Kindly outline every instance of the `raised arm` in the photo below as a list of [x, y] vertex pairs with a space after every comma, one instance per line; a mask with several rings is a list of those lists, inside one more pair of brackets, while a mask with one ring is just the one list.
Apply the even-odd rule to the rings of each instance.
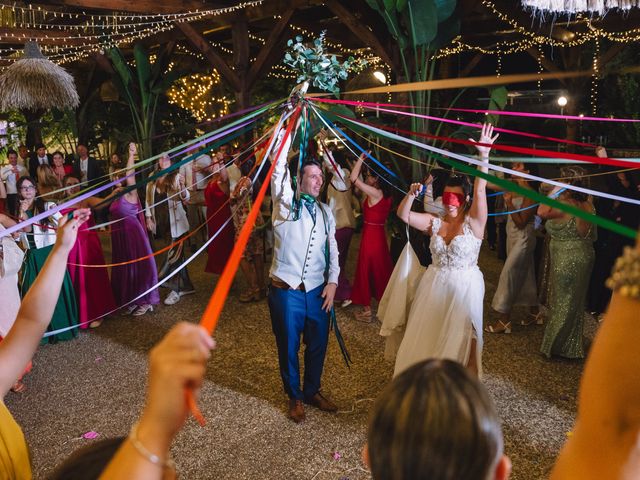
[[[469, 215], [471, 228], [475, 236], [479, 238], [483, 238], [488, 214], [488, 209], [486, 197], [486, 191], [487, 181], [479, 176], [475, 178], [473, 194], [473, 199]], [[485, 123], [482, 127], [480, 136], [477, 142], [473, 139], [468, 139], [475, 144], [481, 161], [483, 165], [478, 167], [479, 172], [488, 173], [489, 155], [491, 147], [479, 144], [493, 144], [499, 136], [496, 132], [495, 136], [492, 124]]]
[[291, 184], [288, 163], [288, 156], [291, 145], [291, 135], [287, 138], [280, 154], [276, 159], [275, 156], [284, 137], [286, 129], [283, 127], [278, 134], [277, 140], [272, 150], [272, 160], [275, 164], [271, 179], [271, 191], [273, 203], [273, 211], [272, 215], [274, 220], [283, 220], [288, 217], [293, 200], [293, 190]]
[[137, 147], [132, 141], [129, 145], [129, 154], [126, 167], [127, 167], [126, 174], [127, 175], [126, 182], [126, 186], [132, 186], [136, 184], [135, 177], [135, 171], [134, 167], [135, 161], [135, 155], [137, 152]]
[[332, 174], [331, 183], [334, 188], [341, 191], [345, 191], [351, 189], [351, 181], [349, 176], [347, 176], [344, 170], [334, 159], [330, 150], [324, 147], [323, 152], [323, 156], [325, 167]]
[[427, 232], [431, 227], [432, 222], [435, 217], [432, 214], [426, 213], [411, 212], [411, 208], [414, 200], [418, 197], [424, 185], [420, 183], [415, 183], [410, 186], [409, 190], [398, 207], [397, 214], [399, 218], [410, 226], [422, 232]]
[[370, 204], [376, 204], [383, 196], [383, 191], [379, 189], [367, 184], [360, 179], [360, 174], [364, 160], [368, 155], [369, 153], [363, 152], [356, 162], [350, 175], [350, 179], [353, 185], [354, 185], [364, 193], [370, 200]]
[[[613, 274], [613, 296], [603, 322], [595, 338], [587, 360], [581, 385], [577, 419], [572, 435], [566, 443], [552, 472], [551, 480], [582, 479], [636, 479], [640, 470], [640, 457], [638, 453], [638, 436], [640, 429], [640, 360], [637, 351], [640, 340], [640, 326], [638, 322], [640, 278], [638, 274], [640, 263], [640, 235], [635, 248], [631, 248], [619, 259]], [[626, 283], [628, 291], [622, 286]]]
[[151, 351], [149, 358], [149, 376], [145, 406], [139, 421], [100, 476], [100, 480], [107, 480], [128, 478], [150, 480], [168, 478], [175, 478], [175, 472], [166, 472], [172, 469], [173, 464], [169, 458], [169, 450], [173, 439], [182, 427], [188, 415], [188, 408], [185, 399], [185, 388], [197, 392], [201, 389], [206, 369], [206, 363], [215, 344], [203, 327], [186, 322], [176, 324], [163, 339]]
[[60, 218], [56, 242], [43, 268], [38, 275], [35, 281], [23, 299], [15, 323], [7, 335], [0, 344], [0, 394], [4, 397], [10, 388], [23, 372], [26, 365], [32, 358], [46, 329], [50, 322], [59, 296], [66, 269], [68, 255], [76, 240], [78, 227], [90, 217], [90, 209], [79, 209], [74, 212], [72, 220], [66, 216]]

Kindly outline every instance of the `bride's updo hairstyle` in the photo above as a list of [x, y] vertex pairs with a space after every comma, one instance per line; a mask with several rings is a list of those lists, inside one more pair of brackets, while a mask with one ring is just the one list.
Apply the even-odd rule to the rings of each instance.
[[395, 378], [383, 391], [374, 404], [368, 431], [368, 454], [373, 480], [487, 480], [493, 477], [503, 452], [503, 439], [499, 419], [492, 401], [482, 384], [459, 363], [449, 360], [430, 359], [416, 364]]
[[462, 188], [465, 199], [465, 210], [471, 206], [471, 197], [473, 190], [473, 186], [468, 176], [454, 173], [452, 173], [447, 179], [445, 183], [445, 187], [458, 187]]
[[[562, 181], [570, 185], [585, 188], [589, 188], [590, 185], [589, 178], [585, 169], [579, 166], [563, 166], [560, 170]], [[564, 194], [575, 201], [584, 202], [588, 200], [589, 196], [587, 193], [580, 192], [572, 190], [566, 190]]]

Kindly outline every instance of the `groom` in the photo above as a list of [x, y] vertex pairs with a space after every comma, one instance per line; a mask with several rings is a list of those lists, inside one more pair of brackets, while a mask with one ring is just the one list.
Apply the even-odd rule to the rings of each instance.
[[[299, 183], [300, 199], [295, 198], [291, 182], [287, 158], [291, 142], [291, 135], [278, 156], [271, 180], [273, 206], [272, 219], [274, 235], [274, 255], [270, 271], [271, 285], [268, 298], [273, 331], [276, 339], [280, 371], [285, 391], [289, 398], [288, 415], [295, 423], [305, 420], [304, 402], [326, 412], [337, 412], [336, 405], [320, 393], [320, 383], [327, 346], [329, 330], [329, 316], [337, 286], [339, 271], [337, 244], [335, 238], [335, 222], [329, 207], [317, 201], [324, 179], [321, 165], [314, 161], [307, 161], [301, 166]], [[298, 355], [301, 334], [306, 347], [304, 355], [304, 385], [301, 391]]]

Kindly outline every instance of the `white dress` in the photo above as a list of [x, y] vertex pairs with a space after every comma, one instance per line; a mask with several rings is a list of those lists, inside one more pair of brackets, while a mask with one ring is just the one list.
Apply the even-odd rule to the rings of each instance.
[[[500, 275], [499, 283], [492, 301], [492, 308], [496, 311], [502, 313], [509, 313], [513, 306], [538, 306], [537, 288], [535, 276], [534, 255], [536, 244], [536, 239], [533, 219], [523, 229], [519, 229], [509, 214], [506, 227], [507, 237], [507, 258]], [[514, 207], [518, 209], [522, 207], [523, 197], [518, 197], [513, 200]]]
[[[18, 248], [14, 248], [2, 252], [0, 271], [0, 305], [3, 305], [0, 309], [0, 337], [5, 338], [15, 321], [20, 306], [20, 296], [18, 288], [18, 274], [24, 255], [22, 251]], [[0, 239], [0, 248], [3, 248], [3, 244], [11, 243], [15, 245], [13, 238], [10, 236]], [[0, 232], [5, 230], [4, 226], [0, 225]]]
[[422, 266], [409, 241], [407, 242], [397, 261], [384, 293], [379, 303], [376, 315], [382, 323], [380, 335], [386, 337], [385, 348], [385, 360], [394, 361], [399, 347], [403, 338], [408, 316], [418, 287], [419, 282], [426, 269]]
[[463, 233], [453, 238], [448, 246], [438, 232], [443, 222], [438, 217], [432, 221], [430, 248], [433, 262], [427, 269], [420, 281], [411, 308], [404, 337], [398, 351], [394, 372], [394, 377], [411, 366], [423, 360], [431, 358], [444, 358], [457, 361], [464, 365], [468, 363], [472, 340], [476, 339], [476, 355], [479, 376], [482, 371], [481, 363], [484, 284], [483, 276], [477, 265], [478, 257], [482, 241], [473, 234], [467, 217], [463, 224]]

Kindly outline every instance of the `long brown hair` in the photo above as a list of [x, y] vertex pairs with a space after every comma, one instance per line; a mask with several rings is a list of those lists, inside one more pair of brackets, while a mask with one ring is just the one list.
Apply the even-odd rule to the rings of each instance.
[[[156, 187], [160, 193], [174, 193], [176, 177], [180, 170], [176, 168], [171, 172], [156, 179]], [[169, 157], [165, 153], [161, 158]], [[171, 159], [170, 160], [172, 166], [175, 162]]]
[[372, 476], [376, 480], [470, 480], [487, 479], [494, 471], [502, 454], [503, 440], [499, 419], [492, 401], [483, 385], [461, 365], [450, 360], [439, 360], [431, 359], [412, 366], [393, 380], [378, 397], [374, 406], [369, 424], [368, 445]]

